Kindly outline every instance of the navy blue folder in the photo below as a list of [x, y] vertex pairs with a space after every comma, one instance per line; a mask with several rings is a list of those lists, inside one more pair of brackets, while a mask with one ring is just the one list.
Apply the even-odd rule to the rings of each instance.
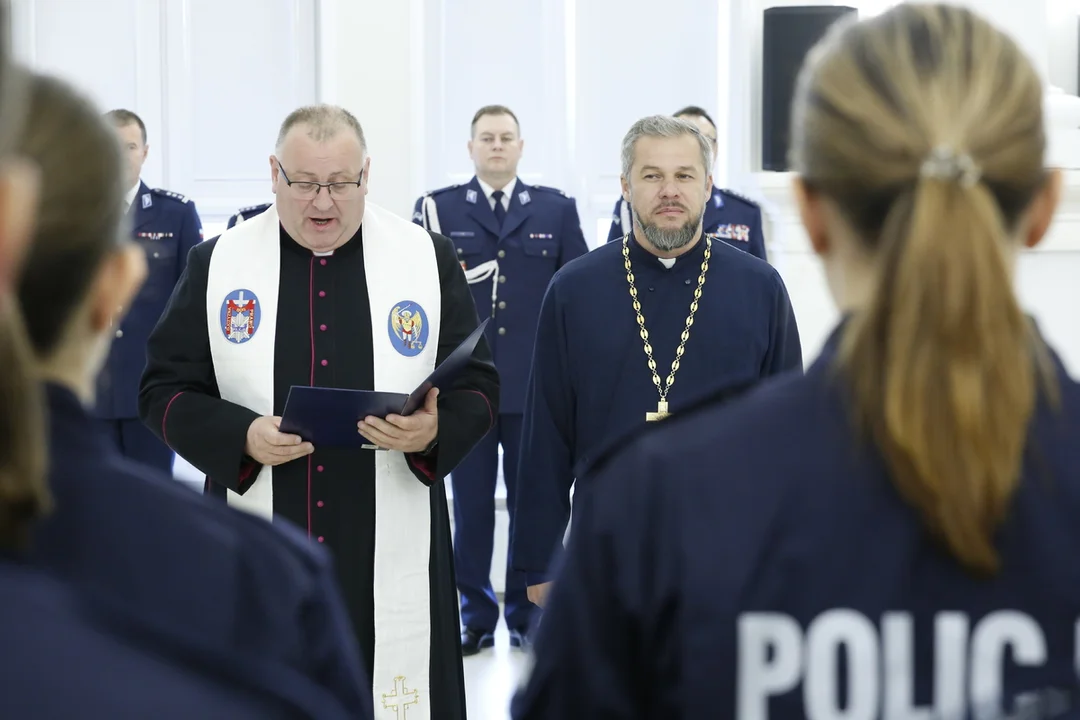
[[432, 387], [449, 388], [466, 367], [489, 319], [485, 319], [411, 394], [294, 385], [290, 389], [282, 415], [280, 432], [298, 435], [316, 446], [376, 449], [357, 432], [357, 422], [368, 416], [385, 417], [390, 414], [409, 415], [423, 407], [427, 393]]

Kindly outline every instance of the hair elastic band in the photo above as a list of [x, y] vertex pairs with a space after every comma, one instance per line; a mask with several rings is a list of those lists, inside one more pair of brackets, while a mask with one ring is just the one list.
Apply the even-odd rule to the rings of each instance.
[[958, 153], [955, 149], [942, 145], [935, 148], [923, 162], [920, 169], [920, 176], [924, 178], [931, 178], [951, 182], [958, 182], [962, 187], [969, 188], [978, 183], [981, 177], [981, 169], [967, 153]]

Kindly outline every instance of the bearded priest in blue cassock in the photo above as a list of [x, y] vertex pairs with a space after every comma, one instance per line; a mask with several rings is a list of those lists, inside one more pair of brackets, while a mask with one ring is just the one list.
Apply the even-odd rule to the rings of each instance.
[[[702, 232], [703, 209], [712, 191], [712, 146], [696, 126], [684, 120], [657, 115], [638, 121], [624, 138], [622, 152], [622, 195], [633, 211], [633, 231], [564, 266], [551, 280], [540, 313], [532, 371], [526, 398], [519, 469], [517, 509], [512, 523], [511, 562], [516, 569], [526, 572], [530, 599], [541, 607], [548, 589], [548, 564], [561, 544], [570, 514], [570, 493], [576, 468], [585, 467], [615, 439], [647, 422], [660, 421], [704, 396], [749, 385], [781, 372], [803, 369], [800, 339], [788, 294], [779, 274], [767, 263]], [[579, 487], [574, 501], [584, 499]]]
[[314, 446], [278, 429], [290, 386], [299, 385], [409, 393], [477, 327], [477, 314], [470, 289], [451, 242], [366, 201], [370, 165], [363, 133], [355, 117], [339, 107], [318, 106], [296, 110], [284, 122], [270, 163], [276, 202], [263, 212], [192, 250], [188, 265], [150, 342], [140, 397], [141, 417], [171, 448], [206, 474], [208, 491], [249, 512], [294, 523], [332, 551], [341, 586], [372, 683], [377, 719], [454, 720], [466, 718], [458, 613], [444, 478], [490, 429], [499, 401], [499, 383], [487, 345], [481, 339], [469, 364], [452, 386], [432, 389], [423, 408], [408, 417], [360, 418], [355, 432], [386, 451]]

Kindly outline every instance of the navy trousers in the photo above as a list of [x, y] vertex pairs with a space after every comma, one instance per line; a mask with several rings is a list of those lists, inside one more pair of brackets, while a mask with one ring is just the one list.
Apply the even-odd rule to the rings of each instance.
[[[461, 616], [463, 625], [467, 628], [483, 632], [493, 632], [499, 620], [499, 605], [490, 581], [495, 525], [495, 494], [498, 472], [498, 447], [502, 444], [504, 455], [503, 470], [512, 537], [516, 489], [517, 468], [522, 428], [522, 414], [500, 414], [493, 428], [451, 474], [455, 520], [454, 554], [457, 585], [461, 598]], [[511, 569], [507, 558], [504, 617], [509, 628], [527, 630], [534, 605], [528, 601], [525, 574]]]
[[155, 468], [173, 477], [173, 452], [137, 418], [129, 419], [106, 419], [100, 420], [121, 453], [129, 459]]

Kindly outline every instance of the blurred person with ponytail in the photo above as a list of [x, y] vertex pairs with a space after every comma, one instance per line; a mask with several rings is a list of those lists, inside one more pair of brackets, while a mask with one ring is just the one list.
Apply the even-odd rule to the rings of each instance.
[[[113, 128], [84, 96], [62, 81], [42, 74], [27, 77], [28, 116], [15, 147], [40, 173], [40, 209], [17, 284], [18, 300], [38, 379], [43, 382], [48, 421], [48, 481], [53, 507], [31, 530], [24, 559], [70, 584], [82, 601], [113, 622], [114, 635], [144, 647], [148, 669], [156, 662], [183, 668], [194, 686], [186, 703], [174, 700], [169, 683], [160, 688], [148, 677], [147, 688], [166, 693], [158, 699], [130, 684], [123, 690], [147, 701], [142, 714], [87, 713], [95, 717], [210, 718], [284, 717], [371, 718], [372, 701], [327, 553], [309, 543], [295, 527], [276, 526], [192, 492], [158, 471], [122, 457], [92, 414], [97, 373], [108, 354], [114, 327], [137, 294], [147, 272], [145, 254], [124, 229], [122, 158]], [[217, 700], [235, 702], [234, 715], [216, 713]], [[8, 714], [0, 706], [0, 717], [37, 717], [21, 708]]]
[[843, 317], [808, 373], [770, 382], [723, 407], [709, 403], [643, 432], [605, 460], [594, 488], [605, 501], [589, 503], [575, 529], [536, 638], [534, 667], [514, 706], [514, 718], [919, 718], [1076, 717], [1080, 628], [1080, 390], [1019, 304], [1013, 285], [1017, 254], [1044, 239], [1060, 195], [1061, 173], [1045, 168], [1041, 81], [1013, 40], [965, 8], [904, 3], [866, 21], [834, 28], [806, 60], [793, 105], [792, 157], [802, 221]]
[[[27, 90], [34, 91], [27, 75], [10, 61], [9, 3], [0, 0], [0, 717], [24, 720], [83, 717], [225, 720], [261, 720], [302, 717], [340, 717], [335, 704], [307, 697], [291, 703], [255, 682], [210, 672], [207, 665], [231, 659], [222, 654], [198, 657], [192, 651], [152, 640], [145, 628], [135, 628], [105, 604], [89, 601], [65, 582], [31, 561], [35, 524], [50, 516], [56, 505], [47, 484], [47, 432], [43, 416], [41, 391], [15, 293], [42, 192], [49, 197], [35, 166], [15, 154], [27, 109]], [[87, 472], [82, 479], [90, 486], [101, 479]], [[68, 149], [62, 136], [53, 136], [60, 148]], [[131, 566], [118, 568], [118, 573], [138, 571]], [[109, 194], [112, 185], [106, 181], [102, 193]], [[78, 128], [64, 127], [63, 132], [78, 133]], [[300, 696], [299, 686], [287, 691]], [[99, 167], [112, 167], [107, 159]]]

